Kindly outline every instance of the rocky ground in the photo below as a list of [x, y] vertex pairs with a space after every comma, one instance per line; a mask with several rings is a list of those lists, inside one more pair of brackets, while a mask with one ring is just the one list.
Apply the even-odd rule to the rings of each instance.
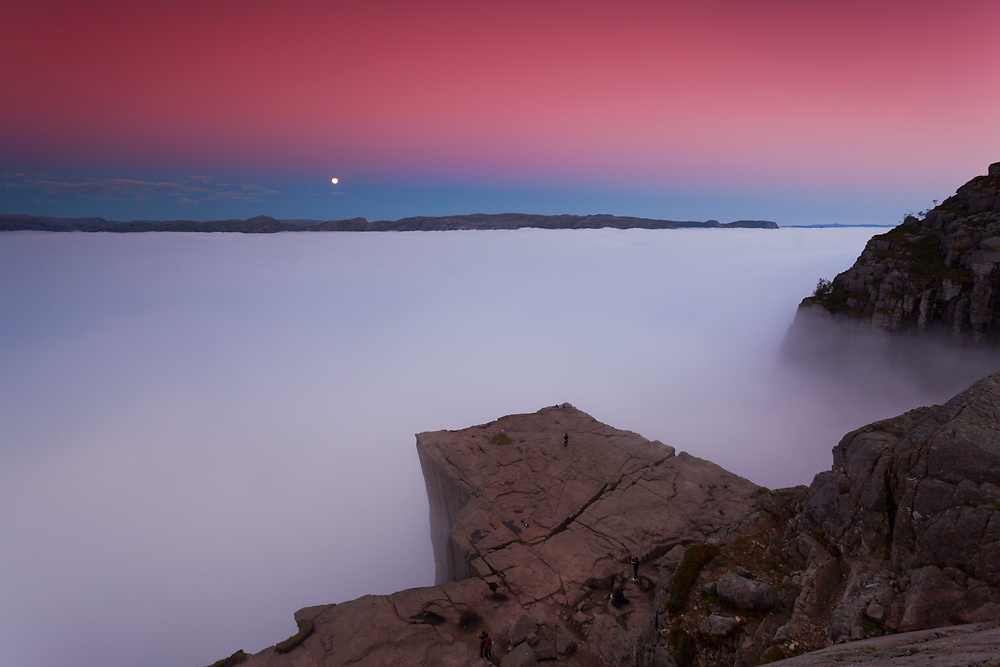
[[995, 622], [918, 631], [837, 645], [780, 662], [780, 667], [829, 667], [833, 665], [864, 665], [868, 667], [994, 667], [1000, 664], [998, 649], [1000, 645], [1000, 626]]
[[[835, 448], [833, 469], [817, 475], [811, 486], [768, 491], [705, 461], [600, 422], [567, 404], [466, 429], [418, 434], [418, 448], [430, 498], [439, 585], [298, 611], [299, 636], [253, 656], [236, 654], [225, 663], [257, 667], [359, 665], [480, 665], [478, 633], [485, 629], [494, 638], [493, 665], [516, 667], [547, 661], [564, 665], [654, 667], [755, 665], [788, 658], [789, 664], [1000, 665], [997, 631], [1000, 609], [1000, 377], [988, 377], [944, 405], [920, 409], [850, 432]], [[610, 598], [618, 588], [630, 603], [617, 607]], [[639, 578], [632, 582], [630, 556], [640, 559]], [[975, 625], [926, 632], [958, 623]]]

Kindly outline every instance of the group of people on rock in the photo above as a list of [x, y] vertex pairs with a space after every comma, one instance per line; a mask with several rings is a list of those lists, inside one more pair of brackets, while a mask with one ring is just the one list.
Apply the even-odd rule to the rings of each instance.
[[[616, 584], [610, 596], [611, 601], [611, 605], [617, 608], [621, 608], [625, 605], [630, 604], [630, 600], [626, 598], [621, 587]], [[633, 570], [633, 574], [632, 581], [637, 581], [638, 577], [638, 573], [639, 561], [637, 557], [631, 555], [630, 560]]]
[[480, 657], [488, 660], [491, 658], [492, 640], [488, 633], [484, 630], [479, 634], [480, 646]]

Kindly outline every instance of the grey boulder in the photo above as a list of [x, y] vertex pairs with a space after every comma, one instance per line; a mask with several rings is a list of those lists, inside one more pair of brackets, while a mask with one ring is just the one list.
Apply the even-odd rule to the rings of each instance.
[[778, 600], [776, 590], [768, 584], [745, 578], [729, 570], [715, 583], [718, 596], [729, 605], [738, 608], [759, 611], [769, 609], [777, 604]]

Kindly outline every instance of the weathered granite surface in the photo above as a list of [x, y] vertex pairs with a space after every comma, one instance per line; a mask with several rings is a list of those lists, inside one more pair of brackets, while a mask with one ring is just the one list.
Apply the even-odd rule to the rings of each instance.
[[772, 663], [777, 667], [845, 667], [862, 664], [866, 667], [995, 667], [1000, 665], [1000, 630], [997, 622], [948, 627], [912, 632], [843, 644]]
[[[583, 584], [620, 572], [631, 554], [649, 561], [679, 544], [690, 543], [743, 516], [750, 509], [757, 486], [717, 466], [631, 432], [615, 429], [566, 404], [527, 415], [515, 415], [465, 430], [418, 434], [417, 447], [428, 488], [433, 520], [447, 516], [447, 535], [435, 529], [434, 538], [438, 582], [469, 577], [471, 562], [479, 556], [505, 581], [512, 566], [517, 596], [526, 604], [554, 596], [561, 602], [576, 599]], [[492, 444], [489, 440], [502, 431], [511, 444]]]
[[981, 380], [944, 405], [918, 409], [848, 434], [834, 449], [834, 469], [816, 476], [804, 506], [822, 533], [845, 553], [872, 559], [886, 570], [906, 577], [899, 629], [910, 630], [961, 620], [967, 622], [1000, 617], [1000, 374]]
[[[431, 503], [432, 530], [439, 580], [455, 580], [477, 573], [510, 593], [522, 607], [555, 628], [570, 621], [565, 630], [579, 633], [580, 645], [611, 664], [624, 652], [628, 653], [637, 636], [635, 619], [648, 617], [652, 609], [652, 583], [645, 592], [631, 579], [630, 555], [648, 564], [678, 546], [691, 543], [744, 516], [752, 508], [757, 486], [712, 464], [636, 434], [606, 426], [566, 403], [527, 415], [515, 415], [469, 429], [418, 434], [417, 445]], [[619, 610], [607, 603], [614, 579], [625, 588], [631, 603]], [[642, 568], [644, 580], [656, 571], [648, 565]]]

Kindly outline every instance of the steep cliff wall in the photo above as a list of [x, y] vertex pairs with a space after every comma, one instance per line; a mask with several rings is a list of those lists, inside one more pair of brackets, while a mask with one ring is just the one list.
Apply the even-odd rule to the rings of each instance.
[[461, 511], [465, 507], [475, 490], [461, 478], [461, 472], [444, 459], [431, 456], [418, 433], [417, 440], [417, 450], [427, 490], [429, 504], [431, 537], [435, 560], [435, 584], [441, 584], [448, 581], [458, 581], [469, 577], [469, 550], [452, 538], [452, 529]]

